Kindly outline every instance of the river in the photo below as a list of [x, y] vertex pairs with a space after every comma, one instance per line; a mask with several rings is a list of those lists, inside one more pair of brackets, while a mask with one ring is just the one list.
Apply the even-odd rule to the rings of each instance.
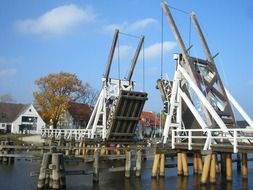
[[[166, 169], [165, 177], [163, 178], [151, 179], [151, 169], [143, 169], [141, 178], [134, 177], [134, 173], [130, 179], [124, 179], [124, 172], [104, 173], [100, 173], [100, 179], [99, 184], [93, 184], [92, 179], [92, 175], [82, 176], [67, 176], [66, 178], [67, 190], [92, 190], [90, 189], [98, 190], [138, 190], [147, 189], [160, 190], [164, 189], [169, 190], [240, 190], [253, 190], [253, 162], [249, 162], [248, 180], [242, 180], [241, 174], [236, 169], [236, 163], [233, 164], [233, 180], [231, 183], [227, 183], [223, 177], [219, 176], [216, 185], [200, 185], [200, 176], [194, 175], [192, 173], [192, 167], [189, 167], [189, 177], [178, 177], [176, 174], [176, 168], [170, 168]], [[35, 190], [37, 185], [37, 177], [30, 177], [30, 172], [39, 170], [39, 162], [33, 162], [23, 159], [15, 160], [15, 165], [0, 165], [0, 190]], [[78, 164], [71, 163], [70, 165], [66, 165], [66, 170], [84, 169], [84, 163]], [[143, 162], [143, 167], [150, 168], [153, 160], [149, 159]], [[124, 164], [116, 161], [114, 161], [109, 164], [115, 166]], [[176, 160], [168, 158], [165, 163], [175, 163]], [[102, 163], [101, 167], [105, 166], [109, 163]], [[188, 162], [192, 162], [190, 158]]]

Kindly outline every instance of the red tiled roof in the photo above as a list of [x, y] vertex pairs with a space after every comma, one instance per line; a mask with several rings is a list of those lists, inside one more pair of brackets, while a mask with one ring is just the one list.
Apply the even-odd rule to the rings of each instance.
[[79, 120], [84, 120], [88, 121], [90, 118], [91, 112], [92, 114], [92, 109], [89, 105], [85, 104], [71, 102], [70, 101], [68, 110], [72, 117], [76, 120], [81, 121]]
[[159, 120], [157, 118], [153, 113], [149, 112], [142, 112], [141, 115], [141, 119], [140, 121], [142, 126], [159, 126], [160, 124]]

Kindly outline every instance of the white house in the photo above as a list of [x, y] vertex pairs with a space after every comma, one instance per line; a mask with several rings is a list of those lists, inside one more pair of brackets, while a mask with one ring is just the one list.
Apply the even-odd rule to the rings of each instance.
[[32, 104], [24, 104], [4, 103], [0, 103], [0, 132], [23, 133], [36, 134], [40, 132], [41, 129], [45, 127], [45, 123], [37, 112]]

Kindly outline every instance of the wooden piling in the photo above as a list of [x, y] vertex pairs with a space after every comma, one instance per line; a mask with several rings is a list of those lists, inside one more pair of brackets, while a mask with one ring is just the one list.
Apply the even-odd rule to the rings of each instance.
[[46, 171], [48, 167], [50, 156], [50, 154], [48, 153], [44, 153], [43, 156], [41, 165], [40, 170], [38, 181], [38, 186], [37, 184], [38, 189], [44, 189], [42, 188], [46, 187], [47, 184], [46, 179], [47, 176]]
[[160, 154], [156, 153], [158, 154], [155, 154], [153, 165], [152, 170], [152, 175], [151, 173], [152, 176], [150, 177], [154, 178], [157, 177], [157, 174], [160, 157]]
[[198, 158], [197, 153], [194, 153], [193, 160], [193, 169], [194, 167], [193, 171], [195, 175], [196, 174], [198, 173]]
[[243, 179], [247, 179], [248, 177], [248, 168], [247, 157], [247, 153], [242, 153], [242, 168], [241, 166], [242, 177]]
[[99, 150], [96, 148], [94, 151], [94, 161], [93, 165], [94, 169], [93, 178], [93, 183], [98, 183], [99, 181]]
[[232, 158], [231, 153], [227, 153], [226, 158], [226, 180], [228, 181], [232, 181], [232, 174], [233, 176], [232, 171]]
[[60, 154], [59, 156], [60, 164], [60, 168], [59, 166], [60, 172], [60, 187], [61, 189], [65, 189], [66, 185], [66, 179], [65, 172], [64, 159], [63, 154]]
[[141, 175], [141, 169], [142, 155], [141, 150], [138, 150], [136, 154], [136, 177], [140, 177]]
[[183, 173], [182, 158], [182, 153], [178, 152], [180, 153], [177, 153], [177, 173], [178, 175], [182, 175]]
[[207, 178], [208, 180], [210, 166], [211, 160], [211, 154], [207, 154], [209, 155], [206, 155], [204, 163], [204, 165], [201, 177], [201, 184], [206, 184], [207, 182]]
[[203, 166], [202, 155], [199, 153], [197, 153], [198, 169], [198, 173], [201, 174], [202, 174]]
[[216, 182], [216, 155], [214, 154], [211, 155], [211, 159], [210, 174], [210, 178], [209, 179], [210, 183], [215, 184]]
[[184, 176], [188, 176], [189, 174], [188, 169], [188, 165], [187, 156], [185, 152], [184, 151], [181, 155], [182, 162], [183, 174]]
[[125, 167], [125, 176], [126, 178], [130, 178], [130, 173], [131, 175], [130, 171], [131, 173], [130, 169], [131, 171], [131, 151], [130, 150], [126, 150], [125, 155], [126, 153]]
[[165, 173], [165, 154], [163, 153], [164, 154], [160, 154], [160, 160], [159, 175], [160, 177], [164, 177]]
[[60, 154], [58, 153], [53, 153], [52, 156], [52, 188], [55, 189], [59, 189], [60, 187], [60, 168], [59, 170], [60, 166]]

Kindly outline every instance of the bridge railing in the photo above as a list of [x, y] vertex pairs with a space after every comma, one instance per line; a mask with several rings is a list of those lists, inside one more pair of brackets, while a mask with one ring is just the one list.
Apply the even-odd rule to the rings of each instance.
[[246, 129], [237, 128], [235, 129], [229, 129], [225, 130], [219, 129], [188, 129], [190, 130], [184, 129], [173, 129], [172, 131], [172, 135], [171, 140], [172, 149], [175, 149], [176, 144], [179, 143], [187, 143], [188, 145], [188, 150], [192, 150], [192, 146], [197, 143], [193, 141], [199, 140], [203, 142], [204, 146], [203, 150], [210, 150], [212, 149], [211, 145], [217, 144], [221, 143], [226, 142], [230, 143], [233, 147], [233, 152], [236, 153], [238, 152], [238, 144], [243, 143], [245, 144], [243, 145], [252, 145], [250, 144], [251, 140], [253, 143], [253, 131], [252, 127], [251, 129], [246, 128]]
[[91, 135], [91, 129], [42, 129], [41, 132], [41, 137], [44, 138], [53, 138], [58, 139], [62, 138], [67, 139], [75, 138], [77, 140], [81, 140], [83, 138], [89, 138]]

